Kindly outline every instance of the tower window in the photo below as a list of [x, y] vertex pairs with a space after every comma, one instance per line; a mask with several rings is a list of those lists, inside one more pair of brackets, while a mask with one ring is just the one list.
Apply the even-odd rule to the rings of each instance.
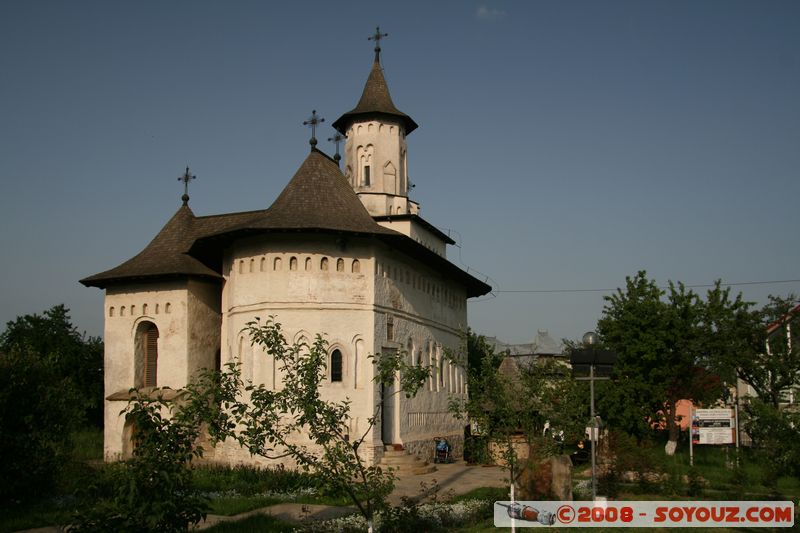
[[368, 164], [363, 167], [363, 176], [362, 185], [365, 186], [370, 186], [371, 182], [371, 168]]
[[159, 334], [158, 328], [151, 322], [143, 322], [137, 327], [135, 343], [135, 387], [157, 387], [158, 344]]
[[342, 354], [340, 350], [336, 349], [331, 354], [331, 382], [341, 382], [343, 374], [342, 372], [343, 366]]

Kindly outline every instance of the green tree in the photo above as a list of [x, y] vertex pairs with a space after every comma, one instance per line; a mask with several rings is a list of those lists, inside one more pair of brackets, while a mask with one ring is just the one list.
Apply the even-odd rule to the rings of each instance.
[[468, 418], [477, 425], [482, 435], [497, 446], [509, 474], [509, 484], [514, 485], [522, 471], [518, 450], [520, 440], [534, 452], [533, 460], [556, 454], [559, 450], [550, 435], [543, 434], [547, 424], [555, 431], [564, 431], [566, 439], [575, 439], [582, 433], [587, 415], [583, 396], [577, 383], [572, 379], [567, 366], [554, 361], [542, 361], [520, 368], [513, 365], [501, 365], [504, 354], [495, 354], [483, 337], [468, 331], [468, 346], [480, 353], [480, 360], [475, 353], [470, 361], [479, 360], [478, 366], [473, 366], [468, 374], [469, 397], [465, 400], [457, 395], [450, 398], [450, 410], [461, 419]]
[[737, 374], [742, 380], [751, 385], [761, 399], [777, 409], [780, 405], [783, 395], [791, 389], [800, 385], [800, 314], [797, 310], [797, 299], [793, 294], [785, 298], [770, 296], [769, 301], [761, 310], [761, 325], [749, 351], [743, 351], [735, 362]]
[[682, 284], [670, 283], [666, 292], [659, 288], [653, 280], [648, 279], [645, 272], [641, 271], [634, 278], [626, 277], [626, 290], [618, 289], [616, 293], [607, 297], [602, 317], [598, 322], [598, 332], [604, 345], [617, 353], [612, 382], [601, 388], [600, 403], [601, 409], [610, 424], [640, 439], [651, 433], [654, 424], [663, 420], [669, 433], [667, 453], [674, 453], [679, 433], [675, 411], [678, 400], [707, 401], [722, 396], [722, 382], [710, 373], [703, 363], [709, 359], [708, 329], [704, 327], [705, 305], [697, 295]]
[[7, 352], [0, 352], [0, 455], [3, 459], [0, 464], [0, 504], [13, 500], [25, 500], [39, 497], [49, 492], [62, 469], [64, 461], [68, 458], [71, 448], [70, 436], [81, 413], [77, 407], [80, 403], [80, 398], [72, 382], [61, 374], [53, 362], [26, 348], [14, 348]]
[[[375, 512], [385, 507], [387, 498], [393, 487], [393, 475], [372, 464], [359, 449], [366, 441], [378, 419], [380, 408], [378, 404], [363, 433], [359, 435], [350, 435], [350, 400], [336, 402], [323, 399], [320, 387], [326, 378], [327, 341], [319, 334], [312, 345], [287, 343], [279, 323], [270, 318], [262, 325], [258, 319], [248, 325], [253, 344], [261, 346], [280, 368], [284, 384], [281, 390], [271, 390], [260, 384], [248, 383], [245, 388], [248, 397], [238, 396], [228, 409], [238, 428], [227, 432], [253, 453], [267, 458], [290, 457], [302, 468], [317, 474], [332, 492], [347, 494], [367, 521], [371, 530]], [[428, 367], [407, 365], [402, 353], [373, 355], [376, 385], [399, 382], [397, 393], [412, 397], [419, 391], [431, 373]], [[295, 438], [304, 433], [313, 445], [308, 445]]]
[[[239, 365], [231, 362], [221, 371], [205, 371], [182, 391], [173, 403], [158, 398], [159, 390], [134, 400], [128, 408], [128, 416], [134, 416], [136, 452], [129, 465], [106, 492], [115, 495], [98, 513], [89, 513], [80, 519], [86, 530], [130, 528], [143, 530], [183, 528], [200, 520], [206, 508], [193, 490], [186, 463], [203, 452], [197, 446], [197, 438], [202, 428], [215, 443], [230, 437], [255, 455], [270, 459], [291, 458], [301, 469], [314, 473], [332, 493], [348, 495], [372, 528], [374, 513], [386, 506], [386, 499], [393, 487], [394, 475], [374, 465], [360, 450], [375, 425], [380, 408], [378, 404], [363, 435], [350, 435], [350, 401], [329, 401], [324, 399], [320, 388], [326, 378], [327, 342], [318, 334], [313, 344], [288, 344], [279, 323], [270, 318], [263, 324], [257, 319], [247, 325], [252, 343], [263, 348], [266, 356], [274, 359], [282, 374], [283, 388], [273, 391], [262, 384], [243, 381]], [[401, 354], [383, 354], [373, 357], [376, 385], [399, 381], [398, 393], [411, 397], [421, 388], [430, 374], [430, 368], [408, 365]], [[166, 483], [170, 490], [166, 493], [159, 488], [150, 492], [138, 490], [138, 480]], [[136, 512], [136, 502], [152, 511], [148, 513]], [[172, 520], [164, 513], [170, 510], [177, 515]]]
[[0, 500], [23, 499], [47, 493], [59, 474], [71, 448], [70, 438], [73, 431], [83, 424], [88, 412], [101, 422], [102, 402], [102, 344], [98, 339], [86, 337], [78, 333], [70, 321], [68, 311], [63, 305], [58, 305], [41, 314], [26, 315], [8, 323], [4, 332], [0, 336], [0, 455], [4, 458], [0, 465]]
[[86, 491], [85, 498], [90, 502], [77, 516], [71, 530], [83, 532], [102, 532], [113, 531], [122, 533], [187, 531], [190, 526], [205, 518], [208, 508], [208, 499], [194, 486], [192, 472], [188, 466], [191, 460], [202, 455], [202, 448], [195, 446], [205, 419], [211, 411], [203, 404], [165, 401], [156, 391], [155, 396], [135, 396], [123, 412], [135, 431], [134, 437], [135, 445], [131, 459], [107, 466], [95, 484]]
[[69, 310], [61, 303], [40, 314], [23, 315], [7, 323], [5, 331], [0, 336], [0, 352], [8, 353], [15, 352], [20, 354], [25, 353], [43, 360], [58, 374], [69, 380], [76, 390], [80, 392], [78, 408], [82, 417], [81, 423], [85, 421], [97, 427], [102, 427], [103, 409], [103, 343], [99, 338], [88, 336], [79, 332], [71, 322]]

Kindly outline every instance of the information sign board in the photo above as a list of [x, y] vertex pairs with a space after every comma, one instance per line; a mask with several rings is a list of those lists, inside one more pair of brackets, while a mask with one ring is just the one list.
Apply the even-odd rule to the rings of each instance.
[[734, 437], [735, 425], [734, 413], [732, 409], [725, 408], [723, 409], [698, 409], [694, 410], [692, 418], [692, 440], [693, 444], [709, 444], [713, 445], [726, 444], [733, 444], [735, 441]]

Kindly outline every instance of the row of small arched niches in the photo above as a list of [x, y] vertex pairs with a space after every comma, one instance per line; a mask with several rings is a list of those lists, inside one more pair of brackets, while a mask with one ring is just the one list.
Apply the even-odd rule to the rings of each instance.
[[[134, 304], [129, 306], [119, 306], [119, 317], [130, 316], [137, 316], [137, 306]], [[148, 304], [142, 304], [140, 315], [147, 315], [151, 309]], [[166, 315], [171, 313], [171, 303], [165, 303], [163, 307], [163, 311]], [[155, 315], [160, 314], [162, 308], [160, 304], [156, 303], [152, 309]], [[115, 317], [117, 311], [115, 306], [110, 306], [108, 312], [109, 317]]]
[[[335, 264], [335, 270], [338, 272], [345, 272], [349, 269], [350, 273], [360, 273], [360, 263], [358, 259], [351, 260], [348, 265], [344, 259], [338, 258]], [[252, 273], [256, 271], [255, 266], [256, 261], [254, 258], [249, 260], [249, 265], [246, 260], [239, 260], [238, 265], [238, 273], [243, 274], [246, 272]], [[319, 271], [329, 271], [331, 260], [327, 257], [322, 257], [319, 261]], [[298, 271], [300, 260], [295, 256], [291, 256], [288, 261], [290, 271]], [[280, 271], [283, 267], [283, 261], [281, 257], [275, 257], [272, 261], [271, 267], [273, 271]], [[314, 270], [314, 262], [311, 257], [306, 257], [303, 263], [305, 272]], [[268, 268], [267, 257], [262, 257], [259, 262], [259, 272], [266, 272]]]

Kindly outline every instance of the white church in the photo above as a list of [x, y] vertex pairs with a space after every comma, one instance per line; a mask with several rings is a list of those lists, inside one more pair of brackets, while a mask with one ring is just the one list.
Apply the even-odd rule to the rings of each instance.
[[[446, 247], [455, 241], [419, 216], [419, 204], [409, 199], [406, 138], [418, 125], [394, 105], [380, 64], [380, 32], [376, 33], [375, 60], [357, 106], [331, 124], [345, 139], [343, 173], [338, 156], [332, 158], [317, 149], [313, 135], [309, 154], [272, 205], [262, 210], [197, 217], [188, 206], [189, 196], [149, 244], [136, 256], [116, 267], [80, 280], [84, 285], [104, 289], [105, 391], [104, 457], [108, 462], [130, 454], [131, 429], [121, 414], [134, 387], [147, 391], [157, 387], [182, 388], [203, 368], [218, 368], [231, 361], [240, 361], [244, 379], [276, 388], [282, 387], [280, 372], [259, 346], [253, 347], [245, 332], [247, 323], [258, 317], [275, 316], [290, 341], [311, 340], [320, 332], [329, 343], [328, 374], [323, 393], [329, 400], [351, 399], [351, 435], [362, 434], [383, 397], [380, 419], [361, 448], [371, 461], [380, 461], [386, 445], [430, 458], [435, 437], [447, 437], [458, 456], [463, 444], [463, 424], [447, 412], [449, 396], [466, 394], [466, 371], [443, 356], [445, 349], [458, 350], [467, 324], [467, 299], [487, 294], [492, 288], [447, 260]], [[435, 369], [423, 390], [411, 400], [374, 382], [370, 355], [396, 351], [406, 353], [410, 363], [430, 365]], [[227, 441], [204, 454], [212, 461], [231, 464], [265, 462]]]

